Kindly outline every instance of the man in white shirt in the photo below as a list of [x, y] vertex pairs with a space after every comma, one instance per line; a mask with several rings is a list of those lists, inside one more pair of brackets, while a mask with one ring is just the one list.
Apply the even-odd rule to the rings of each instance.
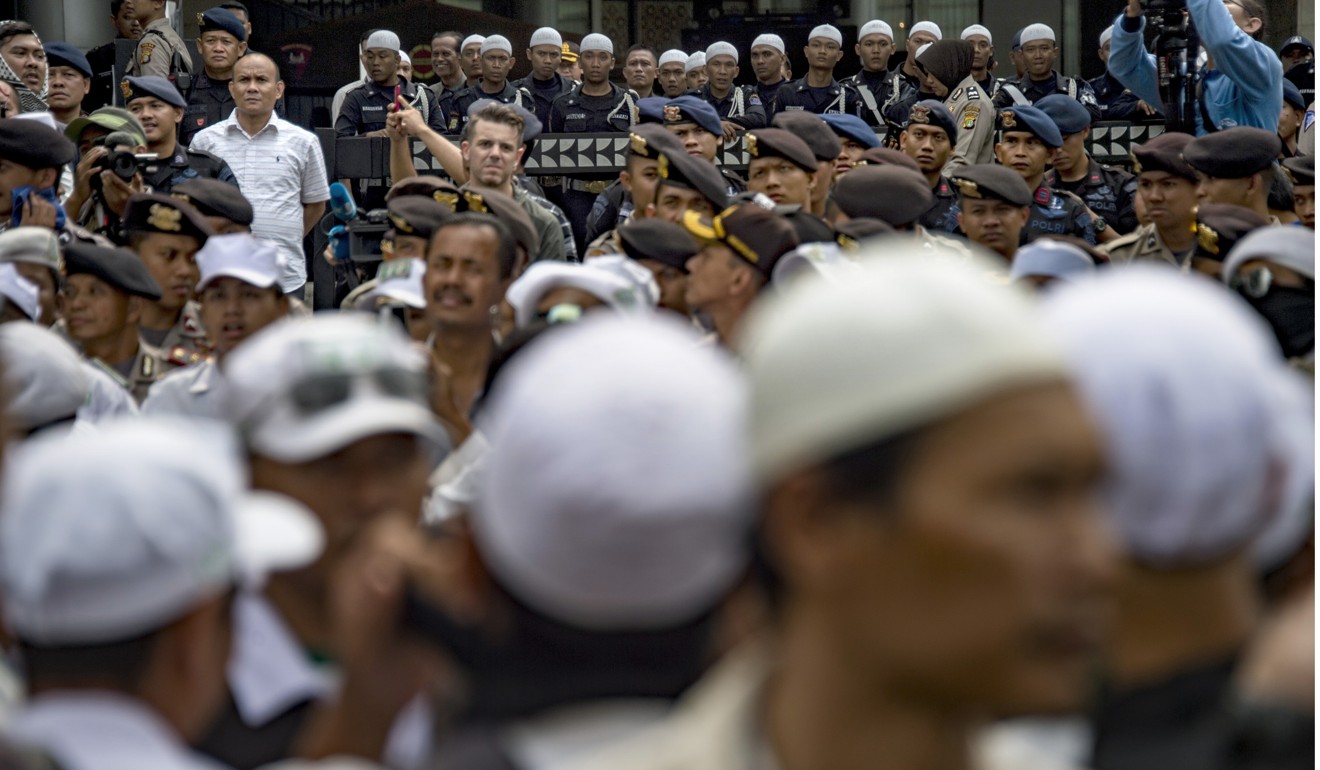
[[235, 111], [224, 121], [198, 133], [192, 143], [193, 149], [202, 149], [224, 159], [236, 175], [254, 210], [253, 235], [274, 242], [287, 259], [287, 266], [279, 284], [287, 295], [303, 291], [308, 272], [301, 242], [324, 213], [329, 196], [326, 168], [319, 143], [313, 134], [276, 116], [273, 109], [285, 90], [275, 62], [261, 53], [248, 53], [236, 63], [231, 88], [235, 101]]

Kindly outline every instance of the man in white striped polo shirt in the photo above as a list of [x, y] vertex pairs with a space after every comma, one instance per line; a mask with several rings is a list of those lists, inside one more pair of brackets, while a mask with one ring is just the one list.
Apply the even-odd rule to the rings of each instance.
[[274, 107], [285, 91], [274, 61], [262, 54], [251, 52], [238, 60], [230, 87], [236, 108], [226, 120], [202, 130], [193, 138], [192, 149], [202, 149], [227, 161], [254, 210], [253, 235], [272, 241], [288, 259], [280, 284], [285, 293], [301, 293], [308, 277], [302, 245], [303, 239], [324, 213], [329, 196], [327, 174], [320, 145], [313, 134], [274, 115]]

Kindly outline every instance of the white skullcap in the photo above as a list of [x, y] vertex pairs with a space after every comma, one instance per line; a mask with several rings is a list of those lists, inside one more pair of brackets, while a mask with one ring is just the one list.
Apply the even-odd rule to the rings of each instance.
[[472, 34], [463, 40], [460, 46], [460, 51], [467, 48], [472, 45], [477, 45], [479, 46], [484, 43], [485, 37], [478, 34]]
[[1291, 269], [1311, 279], [1315, 279], [1315, 231], [1302, 227], [1263, 227], [1249, 233], [1236, 244], [1225, 259], [1221, 278], [1227, 285], [1235, 277], [1242, 264], [1251, 259], [1262, 259]]
[[916, 53], [915, 58], [919, 61], [923, 53], [933, 45], [933, 43], [925, 43], [918, 48]]
[[40, 321], [40, 303], [39, 298], [40, 290], [38, 286], [19, 274], [13, 263], [7, 262], [0, 262], [0, 296], [14, 304], [29, 320]]
[[400, 49], [399, 54], [401, 63], [406, 63], [411, 64], [411, 59], [409, 55]]
[[529, 42], [529, 47], [533, 48], [542, 45], [551, 45], [557, 48], [562, 48], [562, 36], [558, 31], [550, 27], [541, 27], [534, 31]]
[[960, 39], [965, 40], [974, 35], [980, 35], [986, 37], [988, 41], [992, 44], [993, 40], [990, 30], [985, 26], [978, 24], [974, 24], [965, 28], [960, 35]]
[[682, 50], [676, 49], [668, 49], [659, 57], [658, 66], [663, 66], [670, 63], [678, 63], [686, 65], [688, 58], [688, 54]]
[[1019, 41], [1024, 46], [1031, 41], [1046, 40], [1052, 42], [1056, 41], [1055, 33], [1049, 26], [1041, 23], [1035, 23], [1029, 25], [1022, 30]]
[[960, 255], [947, 247], [929, 248], [886, 239], [881, 244], [863, 245], [854, 258], [861, 268], [844, 281], [796, 280], [756, 303], [737, 342], [752, 391], [751, 424], [753, 474], [762, 485], [787, 473], [932, 422], [1007, 390], [1065, 378], [1064, 359], [1041, 323], [1026, 292], [984, 280], [997, 269], [987, 258]]
[[377, 30], [369, 36], [364, 46], [364, 50], [373, 49], [384, 49], [400, 51], [401, 47], [398, 35], [388, 30]]
[[858, 40], [862, 40], [871, 35], [880, 34], [889, 38], [892, 43], [893, 37], [892, 27], [886, 22], [882, 20], [872, 20], [865, 23], [860, 29]]
[[808, 41], [817, 38], [823, 38], [831, 40], [841, 46], [843, 41], [841, 31], [832, 25], [826, 24], [822, 24], [812, 29], [808, 36]]
[[8, 398], [5, 412], [10, 421], [26, 431], [74, 418], [77, 412], [88, 400], [90, 386], [81, 356], [64, 338], [47, 328], [34, 323], [15, 321], [0, 325], [0, 358], [3, 362], [3, 376]]
[[499, 35], [491, 35], [483, 41], [480, 51], [481, 54], [491, 51], [498, 50], [503, 51], [511, 55], [513, 51], [511, 43], [506, 37]]
[[24, 640], [43, 646], [81, 645], [122, 641], [162, 628], [237, 585], [257, 587], [270, 572], [300, 568], [313, 561], [324, 545], [324, 532], [309, 510], [288, 498], [270, 493], [247, 493], [246, 465], [231, 433], [218, 423], [144, 417], [101, 423], [95, 431], [58, 433], [29, 441], [16, 451], [5, 482], [0, 530], [0, 582], [3, 586], [6, 627]]
[[693, 71], [706, 65], [706, 55], [704, 51], [698, 51], [688, 56], [685, 66], [685, 74]]
[[598, 50], [603, 51], [613, 55], [614, 49], [612, 41], [608, 36], [598, 33], [591, 33], [584, 37], [581, 42], [579, 48], [581, 53]]
[[1270, 524], [1295, 472], [1313, 473], [1314, 421], [1308, 393], [1281, 358], [1269, 326], [1245, 304], [1214, 285], [1156, 267], [1133, 266], [1053, 291], [1044, 298], [1044, 318], [1064, 344], [1078, 388], [1091, 410], [1107, 447], [1111, 474], [1106, 507], [1130, 556], [1143, 563], [1165, 568], [1205, 564], [1245, 548]]
[[939, 26], [934, 21], [923, 21], [915, 23], [908, 34], [908, 38], [920, 32], [926, 32], [932, 34], [937, 41], [942, 39], [942, 32]]
[[1103, 48], [1107, 44], [1111, 42], [1113, 33], [1113, 25], [1110, 25], [1103, 30], [1099, 37], [1099, 47]]
[[1012, 282], [1028, 277], [1048, 277], [1063, 281], [1074, 282], [1095, 272], [1094, 261], [1079, 247], [1059, 241], [1047, 239], [1039, 239], [1018, 250], [1013, 259], [1009, 276]]
[[549, 333], [514, 359], [493, 390], [479, 426], [489, 444], [471, 524], [479, 553], [501, 585], [531, 607], [561, 622], [595, 630], [637, 630], [673, 627], [714, 608], [745, 568], [750, 517], [745, 423], [746, 397], [741, 375], [726, 355], [711, 347], [702, 347], [688, 324], [662, 316], [624, 317], [605, 314]]
[[751, 49], [761, 46], [767, 46], [773, 48], [782, 54], [786, 52], [785, 44], [781, 36], [773, 33], [764, 33], [757, 36], [751, 45]]
[[718, 55], [727, 55], [732, 57], [737, 64], [739, 60], [739, 54], [737, 49], [730, 43], [723, 41], [719, 41], [710, 45], [706, 50], [706, 60], [708, 62]]
[[[525, 327], [535, 319], [538, 304], [552, 289], [566, 287], [577, 288], [597, 298], [618, 312], [647, 312], [655, 307], [658, 300], [658, 288], [650, 271], [642, 268], [651, 283], [650, 291], [643, 287], [639, 274], [624, 275], [612, 265], [592, 264], [595, 260], [588, 260], [582, 263], [539, 261], [532, 264], [507, 290], [505, 297], [514, 309], [516, 327]], [[631, 260], [625, 260], [630, 265], [641, 267]]]

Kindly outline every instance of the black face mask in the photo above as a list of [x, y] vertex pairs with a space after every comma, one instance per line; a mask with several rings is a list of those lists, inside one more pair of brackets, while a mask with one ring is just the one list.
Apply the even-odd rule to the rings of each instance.
[[1243, 295], [1246, 300], [1266, 319], [1272, 328], [1287, 358], [1298, 357], [1311, 352], [1314, 348], [1315, 321], [1314, 317], [1315, 297], [1314, 288], [1302, 289], [1276, 286], [1271, 287], [1264, 296], [1259, 298]]

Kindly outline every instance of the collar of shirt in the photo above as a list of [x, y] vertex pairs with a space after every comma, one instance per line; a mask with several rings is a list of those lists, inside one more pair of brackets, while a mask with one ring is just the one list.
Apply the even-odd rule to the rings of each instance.
[[318, 700], [337, 690], [337, 673], [313, 663], [278, 613], [264, 596], [242, 592], [236, 602], [234, 612], [234, 648], [228, 671], [229, 685], [240, 716], [248, 726], [260, 726], [292, 707], [306, 700]]
[[226, 131], [235, 130], [240, 132], [249, 139], [251, 139], [269, 130], [277, 133], [279, 129], [280, 118], [273, 110], [265, 126], [253, 134], [248, 134], [247, 132], [238, 121], [237, 111], [235, 108], [226, 119], [223, 125]]
[[221, 766], [191, 751], [182, 740], [160, 717], [139, 701], [130, 697], [102, 691], [70, 691], [50, 692], [36, 696], [16, 716], [7, 728], [7, 736], [16, 744], [33, 746], [47, 752], [66, 770], [141, 770], [145, 768], [170, 768], [174, 770], [219, 770]]

